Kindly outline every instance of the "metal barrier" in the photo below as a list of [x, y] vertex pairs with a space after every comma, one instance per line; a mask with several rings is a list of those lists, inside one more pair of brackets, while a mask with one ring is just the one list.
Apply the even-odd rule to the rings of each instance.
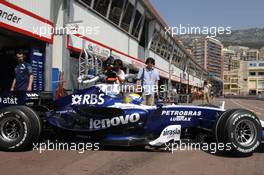
[[[80, 54], [79, 59], [79, 74], [78, 79], [80, 79], [80, 80], [84, 77], [91, 76], [90, 79], [92, 76], [96, 76], [102, 73], [103, 69], [103, 61], [101, 57], [96, 54], [92, 52], [87, 49], [83, 49]], [[88, 84], [85, 85], [81, 83], [79, 83], [79, 88], [81, 89], [85, 88], [90, 85]]]
[[177, 94], [177, 99], [178, 103], [192, 103], [192, 101], [191, 94]]

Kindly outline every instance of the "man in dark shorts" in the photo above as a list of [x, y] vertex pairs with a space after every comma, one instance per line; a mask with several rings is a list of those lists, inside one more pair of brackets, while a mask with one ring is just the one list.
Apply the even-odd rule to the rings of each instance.
[[15, 68], [15, 77], [12, 84], [11, 89], [11, 91], [32, 91], [33, 76], [32, 72], [32, 68], [30, 64], [25, 62], [24, 59], [24, 53], [22, 49], [19, 49], [16, 53], [16, 57], [18, 64]]

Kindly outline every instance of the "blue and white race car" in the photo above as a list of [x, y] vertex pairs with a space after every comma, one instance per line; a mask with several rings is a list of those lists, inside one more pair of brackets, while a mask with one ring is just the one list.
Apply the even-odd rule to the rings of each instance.
[[12, 93], [2, 94], [0, 98], [1, 109], [0, 110], [0, 148], [3, 150], [22, 150], [30, 146], [37, 141], [41, 133], [48, 127], [58, 128], [75, 134], [87, 136], [98, 141], [102, 144], [108, 145], [129, 146], [149, 145], [154, 146], [160, 146], [172, 141], [178, 141], [186, 139], [209, 138], [213, 138], [216, 142], [225, 144], [229, 143], [233, 153], [245, 155], [252, 153], [259, 147], [264, 139], [264, 122], [260, 120], [253, 112], [245, 109], [232, 109], [224, 110], [224, 104], [219, 107], [208, 105], [199, 106], [167, 105], [145, 106], [140, 103], [144, 100], [141, 96], [134, 94], [122, 95], [119, 93], [107, 93], [108, 86], [113, 85], [102, 84], [98, 84], [73, 93], [53, 102], [49, 98], [45, 98], [45, 94], [31, 93]]

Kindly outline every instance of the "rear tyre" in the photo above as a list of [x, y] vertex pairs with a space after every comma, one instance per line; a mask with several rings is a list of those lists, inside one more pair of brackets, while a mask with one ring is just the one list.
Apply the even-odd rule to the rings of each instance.
[[13, 107], [8, 107], [1, 110], [0, 113], [0, 148], [1, 150], [10, 151], [18, 151], [26, 149], [32, 147], [34, 142], [37, 141], [41, 131], [41, 123], [39, 118], [37, 114], [31, 109], [25, 106], [11, 106]]
[[262, 129], [260, 123], [260, 122], [256, 115], [250, 111], [242, 109], [234, 109], [232, 110], [226, 111], [219, 119], [215, 127], [215, 135], [218, 143], [223, 143], [230, 149], [225, 151], [231, 152], [230, 153], [232, 154], [242, 156], [248, 156], [252, 154], [260, 145], [261, 141], [261, 133]]

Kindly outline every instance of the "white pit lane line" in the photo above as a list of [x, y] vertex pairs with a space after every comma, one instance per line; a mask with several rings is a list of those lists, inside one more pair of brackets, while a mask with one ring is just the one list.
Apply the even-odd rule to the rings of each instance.
[[264, 111], [264, 109], [256, 106], [253, 105], [255, 104], [251, 104], [251, 105], [246, 103], [245, 100], [243, 103], [243, 100], [241, 100], [238, 102], [242, 105], [247, 106], [251, 108], [253, 108], [257, 110]]
[[[235, 104], [240, 105], [238, 106], [243, 107], [254, 112], [259, 115], [263, 115], [261, 113], [256, 111], [253, 109], [254, 110], [247, 108], [251, 106], [247, 105], [247, 106], [244, 104], [242, 104], [238, 102], [235, 100], [231, 99], [231, 103], [232, 102]], [[260, 120], [262, 128], [264, 129], [264, 121], [262, 120]]]
[[239, 103], [238, 101], [231, 99], [230, 100], [231, 102], [241, 107], [251, 111], [255, 113], [259, 116], [260, 116], [263, 114], [257, 111], [255, 110], [257, 109], [255, 109], [251, 106]]

